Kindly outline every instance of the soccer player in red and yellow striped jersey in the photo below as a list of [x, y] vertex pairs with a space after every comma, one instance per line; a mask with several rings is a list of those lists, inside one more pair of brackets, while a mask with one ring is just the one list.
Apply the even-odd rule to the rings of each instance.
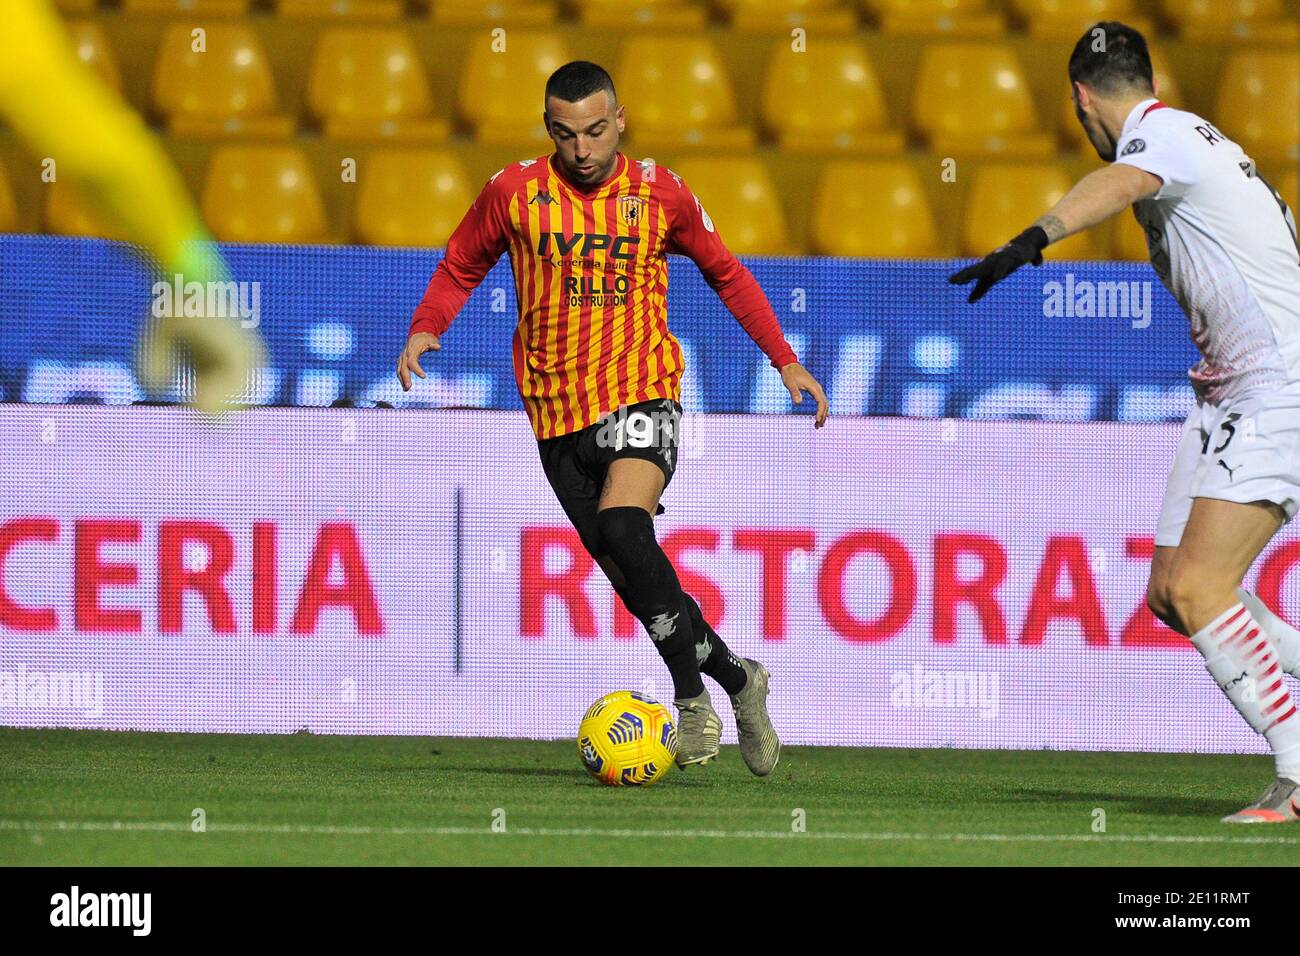
[[736, 659], [705, 620], [695, 600], [682, 591], [675, 571], [654, 537], [652, 517], [676, 464], [683, 352], [667, 325], [668, 253], [691, 257], [729, 310], [771, 361], [796, 403], [808, 392], [817, 400], [816, 428], [825, 424], [829, 408], [821, 386], [798, 362], [766, 297], [748, 269], [727, 249], [700, 202], [676, 174], [650, 160], [633, 161], [617, 149], [626, 118], [608, 74], [597, 65], [578, 60], [559, 69], [547, 83], [544, 118], [556, 152], [511, 165], [493, 176], [448, 241], [447, 250], [415, 312], [397, 372], [405, 389], [412, 373], [423, 378], [420, 355], [439, 348], [439, 338], [502, 253], [510, 254], [520, 314], [512, 351], [517, 384], [536, 436], [547, 477], [588, 550], [597, 559], [627, 607], [646, 627], [672, 675], [680, 715], [678, 764], [705, 763], [717, 755], [721, 725], [699, 675], [712, 676], [733, 699], [743, 756], [753, 772], [764, 776], [775, 766], [780, 746], [766, 711], [767, 671], [756, 662]]
[[[558, 153], [516, 163], [493, 176], [449, 240], [448, 249], [414, 315], [411, 332], [441, 336], [479, 283], [504, 252], [510, 253], [521, 317], [512, 343], [516, 380], [537, 438], [548, 439], [583, 429], [619, 407], [651, 399], [679, 399], [683, 363], [681, 347], [667, 327], [667, 253], [690, 256], [744, 328], [779, 370], [792, 367], [791, 377], [816, 393], [810, 375], [805, 382], [772, 308], [749, 270], [727, 249], [697, 198], [675, 173], [648, 160], [634, 161], [615, 150], [605, 171], [589, 157], [586, 165], [573, 170]], [[606, 175], [583, 183], [583, 170]]]

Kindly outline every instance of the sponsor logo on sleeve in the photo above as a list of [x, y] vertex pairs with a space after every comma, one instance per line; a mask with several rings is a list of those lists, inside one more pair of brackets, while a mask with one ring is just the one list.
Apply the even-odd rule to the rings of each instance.
[[703, 225], [707, 231], [711, 233], [715, 231], [713, 222], [703, 207], [698, 197], [695, 197], [695, 203], [700, 213]]

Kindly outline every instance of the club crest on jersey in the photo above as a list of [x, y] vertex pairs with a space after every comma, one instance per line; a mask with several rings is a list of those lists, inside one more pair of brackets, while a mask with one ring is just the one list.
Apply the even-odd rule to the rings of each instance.
[[623, 196], [618, 199], [618, 208], [620, 216], [627, 225], [634, 226], [640, 222], [644, 215], [647, 205], [647, 200], [638, 196]]
[[1144, 151], [1146, 147], [1145, 141], [1139, 138], [1129, 142], [1122, 151], [1122, 155], [1129, 155]]

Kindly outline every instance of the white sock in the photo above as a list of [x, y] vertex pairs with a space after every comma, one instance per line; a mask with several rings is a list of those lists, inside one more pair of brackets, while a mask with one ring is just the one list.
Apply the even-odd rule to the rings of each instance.
[[1254, 730], [1266, 737], [1275, 757], [1278, 776], [1300, 781], [1300, 719], [1296, 718], [1297, 708], [1290, 695], [1276, 652], [1263, 629], [1244, 605], [1239, 603], [1229, 608], [1190, 639], [1205, 659], [1207, 668], [1219, 686]]
[[1281, 669], [1294, 676], [1300, 677], [1300, 632], [1267, 608], [1258, 597], [1239, 588], [1236, 593], [1242, 602], [1261, 626], [1276, 650]]

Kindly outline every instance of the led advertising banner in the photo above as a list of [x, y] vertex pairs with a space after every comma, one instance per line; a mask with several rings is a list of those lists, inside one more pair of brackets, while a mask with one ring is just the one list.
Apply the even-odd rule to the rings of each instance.
[[[747, 258], [801, 360], [823, 382], [835, 414], [992, 419], [1182, 421], [1194, 401], [1185, 371], [1196, 359], [1186, 319], [1146, 263], [1052, 262], [1016, 273], [976, 306], [966, 304], [967, 291], [947, 284], [953, 262]], [[224, 246], [234, 281], [218, 300], [197, 302], [205, 315], [235, 317], [259, 329], [269, 353], [244, 399], [251, 404], [314, 407], [343, 403], [359, 406], [521, 408], [511, 362], [511, 339], [517, 320], [513, 279], [505, 257], [485, 278], [425, 365], [428, 376], [404, 394], [392, 374], [414, 310], [442, 252], [338, 247]], [[186, 309], [185, 287], [161, 280], [157, 289], [126, 246], [95, 240], [0, 235], [0, 400], [12, 402], [129, 404], [149, 398], [134, 375], [134, 348], [143, 319], [154, 309]], [[687, 355], [682, 402], [688, 412], [786, 413], [789, 397], [761, 353], [687, 258], [671, 256], [668, 301], [669, 325]]]
[[[188, 731], [570, 736], [587, 704], [620, 687], [672, 697], [667, 673], [639, 624], [626, 614], [569, 527], [541, 472], [535, 442], [521, 412], [357, 409], [251, 409], [214, 424], [185, 409], [0, 406], [0, 725]], [[1142, 603], [1154, 527], [1177, 425], [839, 418], [818, 432], [800, 415], [686, 415], [679, 466], [655, 525], [684, 582], [731, 648], [770, 667], [774, 718], [788, 744], [1263, 752], [1184, 639], [1155, 622]], [[1290, 529], [1271, 545], [1247, 583], [1287, 618], [1300, 617], [1291, 575], [1300, 546]]]

